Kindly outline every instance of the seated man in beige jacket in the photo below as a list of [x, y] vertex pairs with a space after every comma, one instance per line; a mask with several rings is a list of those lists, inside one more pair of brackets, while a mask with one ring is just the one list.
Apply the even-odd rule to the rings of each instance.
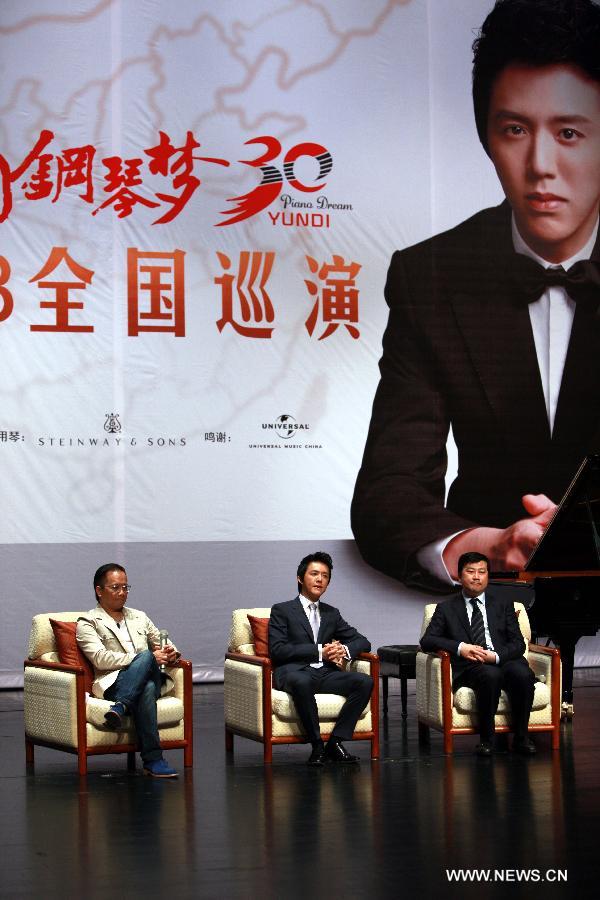
[[177, 778], [177, 772], [169, 766], [162, 756], [158, 731], [156, 702], [168, 677], [160, 672], [160, 665], [173, 664], [181, 656], [174, 646], [168, 643], [161, 648], [160, 632], [144, 612], [125, 607], [129, 590], [125, 568], [111, 562], [100, 567], [94, 575], [94, 588], [98, 606], [79, 618], [77, 626], [77, 641], [82, 651], [93, 665], [95, 678], [92, 689], [93, 696], [114, 701], [105, 718], [109, 727], [118, 728], [124, 715], [131, 714], [134, 720], [145, 774], [161, 778]]

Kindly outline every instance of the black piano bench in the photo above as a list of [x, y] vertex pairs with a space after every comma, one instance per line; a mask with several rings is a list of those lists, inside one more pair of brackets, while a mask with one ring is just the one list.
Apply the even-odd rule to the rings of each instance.
[[414, 679], [416, 675], [416, 653], [421, 648], [417, 645], [390, 645], [379, 647], [377, 652], [380, 662], [380, 676], [383, 687], [383, 715], [387, 718], [388, 706], [388, 677], [400, 678], [401, 685], [402, 718], [407, 719], [407, 679]]

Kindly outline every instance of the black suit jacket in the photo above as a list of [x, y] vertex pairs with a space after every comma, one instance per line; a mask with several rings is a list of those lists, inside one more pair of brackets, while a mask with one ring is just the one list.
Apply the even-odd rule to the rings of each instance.
[[[517, 300], [511, 276], [513, 253], [510, 224], [511, 208], [506, 204], [484, 211], [449, 231], [392, 256], [385, 292], [390, 311], [380, 364], [381, 378], [374, 402], [368, 438], [352, 504], [352, 526], [360, 552], [371, 565], [410, 584], [421, 585], [424, 579], [415, 562], [415, 552], [425, 544], [478, 524], [504, 528], [525, 515], [520, 499], [524, 493], [544, 493], [558, 503], [585, 454], [600, 449], [600, 322], [593, 310], [576, 307], [552, 436], [549, 429], [528, 307]], [[447, 439], [450, 426], [459, 452], [459, 470], [444, 506]], [[600, 259], [598, 242], [591, 257]]]
[[[275, 669], [274, 674], [275, 687], [280, 689], [286, 673], [304, 668], [313, 662], [318, 662], [319, 657], [317, 644], [314, 640], [310, 624], [299, 597], [294, 600], [277, 604], [272, 607], [269, 623], [269, 653]], [[320, 600], [319, 603], [321, 621], [317, 643], [324, 644], [337, 640], [346, 645], [352, 658], [363, 652], [370, 651], [371, 646], [369, 641], [343, 619], [338, 609]], [[324, 665], [336, 668], [333, 664], [324, 661]]]
[[[458, 681], [465, 670], [475, 665], [480, 665], [458, 655], [458, 647], [461, 642], [473, 643], [469, 622], [464, 599], [461, 592], [438, 604], [431, 620], [420, 642], [422, 649], [426, 652], [445, 650], [452, 654], [451, 659], [454, 682]], [[498, 655], [500, 665], [523, 656], [525, 649], [525, 642], [519, 627], [513, 601], [497, 594], [488, 587], [485, 592], [485, 601], [486, 613], [490, 635], [495, 651]]]

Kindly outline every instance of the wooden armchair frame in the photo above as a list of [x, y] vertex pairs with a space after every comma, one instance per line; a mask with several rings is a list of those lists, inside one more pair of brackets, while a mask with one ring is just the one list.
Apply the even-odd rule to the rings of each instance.
[[[33, 771], [34, 763], [34, 749], [36, 745], [64, 751], [77, 755], [79, 776], [87, 775], [87, 756], [120, 753], [127, 753], [127, 765], [130, 770], [135, 769], [135, 752], [139, 749], [135, 743], [123, 743], [94, 746], [87, 746], [85, 674], [83, 666], [74, 666], [37, 659], [25, 659], [24, 669], [32, 668], [71, 674], [75, 679], [77, 747], [72, 747], [59, 742], [45, 740], [25, 734], [26, 767]], [[181, 659], [168, 668], [182, 668], [183, 674], [184, 738], [177, 740], [161, 740], [161, 749], [184, 749], [184, 767], [193, 766], [193, 712], [192, 665], [190, 661]]]
[[[280, 744], [306, 743], [304, 737], [295, 735], [273, 736], [272, 729], [272, 680], [273, 668], [270, 658], [232, 651], [226, 653], [225, 659], [262, 667], [262, 711], [263, 735], [259, 736], [226, 723], [225, 730], [226, 752], [233, 752], [235, 734], [263, 743], [264, 764], [271, 764], [273, 746]], [[355, 659], [368, 661], [370, 665], [370, 673], [373, 679], [373, 688], [370, 700], [370, 708], [372, 729], [368, 732], [354, 732], [352, 741], [369, 740], [371, 744], [371, 758], [378, 759], [380, 751], [379, 744], [379, 658], [373, 653], [362, 653]], [[322, 738], [327, 738], [329, 732], [322, 732]]]
[[[551, 656], [551, 724], [529, 724], [528, 731], [532, 733], [541, 732], [551, 732], [551, 745], [553, 750], [558, 750], [560, 741], [561, 695], [561, 676], [560, 653], [559, 648], [551, 648], [529, 642], [529, 653]], [[477, 729], [473, 727], [453, 727], [453, 704], [452, 677], [450, 655], [447, 651], [441, 650], [434, 653], [422, 654], [431, 658], [438, 657], [441, 661], [442, 701], [442, 730], [444, 738], [444, 752], [449, 754], [453, 752], [453, 739], [455, 735], [477, 733]], [[437, 727], [419, 719], [419, 735], [421, 739], [428, 739], [430, 727]], [[495, 733], [506, 733], [511, 731], [511, 727], [504, 725], [495, 726]]]

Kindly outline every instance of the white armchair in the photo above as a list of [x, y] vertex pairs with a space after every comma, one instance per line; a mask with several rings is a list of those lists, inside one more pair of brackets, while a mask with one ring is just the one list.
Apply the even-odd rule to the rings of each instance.
[[[418, 651], [416, 666], [416, 701], [420, 736], [426, 738], [431, 727], [444, 733], [444, 753], [452, 753], [454, 735], [475, 733], [477, 729], [475, 695], [470, 687], [462, 687], [453, 694], [450, 654], [445, 651], [426, 653]], [[519, 626], [526, 643], [525, 655], [531, 668], [538, 679], [535, 685], [534, 701], [529, 721], [529, 732], [551, 732], [552, 749], [559, 749], [561, 703], [561, 667], [559, 649], [530, 644], [531, 636], [530, 623], [524, 607], [519, 603], [515, 603]], [[509, 705], [506, 693], [502, 690], [495, 722], [495, 732], [506, 732], [511, 731]], [[437, 604], [433, 603], [425, 607], [421, 632], [421, 637], [429, 623]]]
[[[231, 753], [235, 734], [263, 743], [264, 763], [272, 763], [272, 749], [274, 744], [298, 743], [307, 741], [290, 694], [272, 688], [272, 665], [269, 656], [256, 656], [248, 614], [268, 620], [271, 608], [255, 608], [233, 610], [228, 651], [225, 658], [224, 690], [226, 749]], [[376, 655], [364, 653], [350, 664], [355, 670], [364, 672], [373, 676], [374, 686], [370, 701], [359, 719], [352, 740], [371, 740], [371, 758], [379, 759], [379, 661]], [[335, 694], [316, 694], [322, 737], [327, 737], [331, 732], [345, 699]]]
[[[24, 702], [26, 761], [28, 767], [33, 768], [35, 744], [77, 754], [79, 775], [87, 775], [87, 757], [91, 755], [126, 752], [128, 756], [128, 768], [135, 768], [136, 735], [132, 719], [127, 716], [118, 732], [106, 726], [104, 715], [111, 705], [108, 701], [92, 697], [86, 691], [86, 673], [84, 665], [68, 665], [60, 662], [55, 637], [49, 619], [74, 623], [83, 612], [42, 613], [34, 616], [30, 633], [28, 657], [24, 663]], [[193, 762], [192, 703], [192, 669], [190, 661], [181, 660], [168, 670], [176, 686], [171, 693], [159, 699], [157, 703], [159, 732], [163, 749], [180, 748], [184, 749], [184, 767], [191, 767]]]

